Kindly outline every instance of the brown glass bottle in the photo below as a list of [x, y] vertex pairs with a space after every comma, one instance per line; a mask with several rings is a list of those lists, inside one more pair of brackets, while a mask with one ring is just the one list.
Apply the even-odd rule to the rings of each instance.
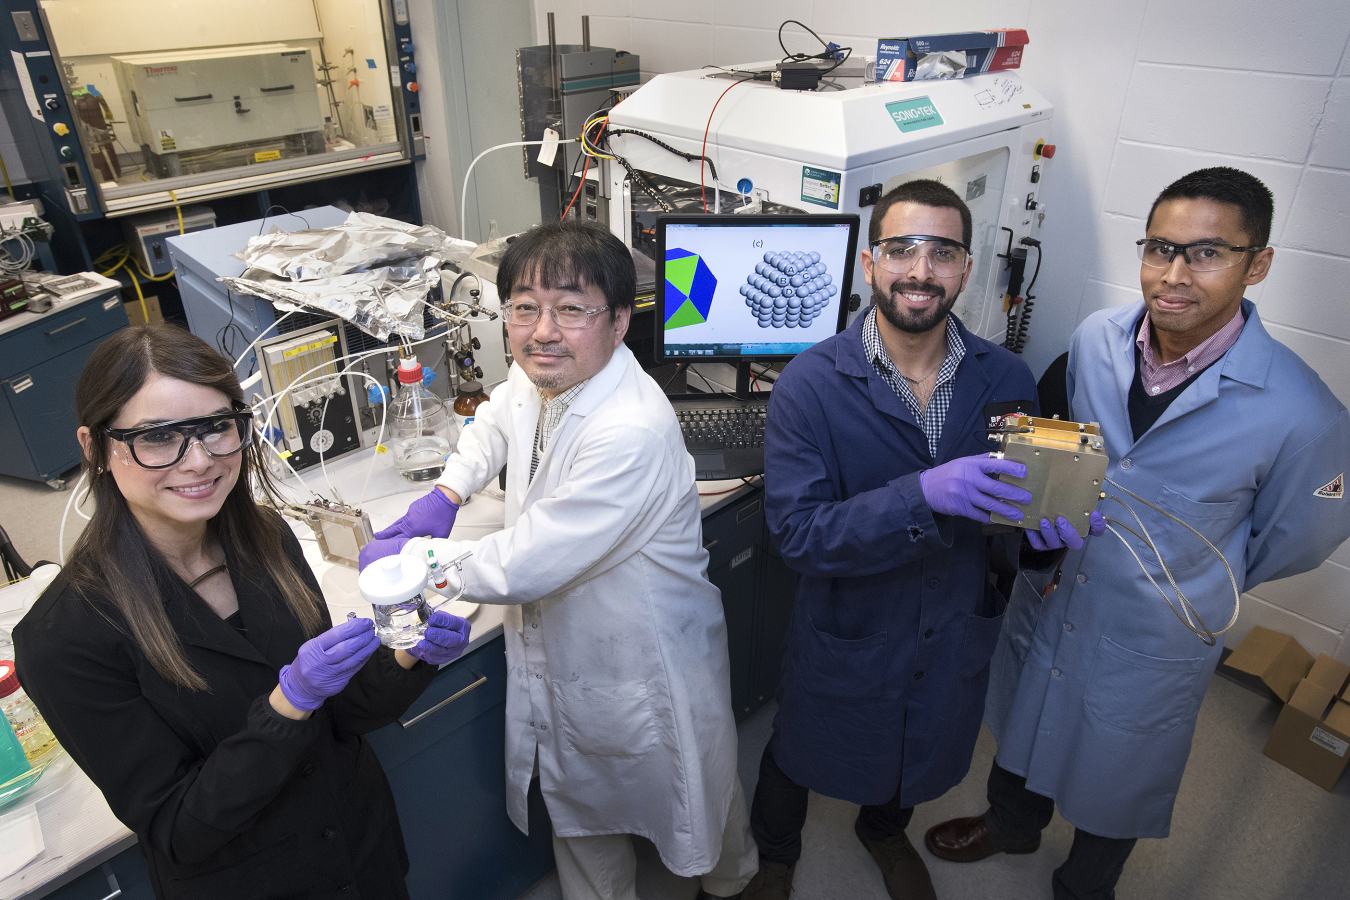
[[483, 390], [481, 384], [476, 381], [461, 381], [453, 407], [461, 434], [466, 424], [475, 417], [478, 406], [488, 401], [489, 397]]

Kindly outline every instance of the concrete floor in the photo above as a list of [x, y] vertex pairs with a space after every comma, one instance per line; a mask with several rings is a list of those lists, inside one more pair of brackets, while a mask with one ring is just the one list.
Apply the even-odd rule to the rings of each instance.
[[[1276, 703], [1217, 676], [1207, 692], [1168, 840], [1140, 840], [1126, 866], [1117, 890], [1117, 898], [1184, 898], [1190, 900], [1269, 900], [1273, 898], [1336, 898], [1350, 896], [1350, 776], [1329, 793], [1263, 755], [1261, 750], [1280, 709]], [[991, 734], [983, 729], [967, 777], [941, 799], [918, 807], [908, 833], [927, 863], [941, 900], [1051, 900], [1050, 873], [1066, 859], [1074, 828], [1056, 814], [1037, 854], [995, 857], [975, 864], [952, 864], [932, 858], [922, 846], [922, 835], [932, 826], [951, 817], [981, 814], [986, 809], [985, 781], [996, 748]], [[812, 793], [793, 893], [795, 900], [888, 900], [880, 872], [852, 830], [858, 806]], [[652, 846], [638, 839], [638, 892], [642, 900], [693, 900], [698, 880], [675, 877], [662, 866]], [[775, 705], [770, 704], [740, 725], [740, 773], [748, 798], [754, 794], [760, 755], [769, 737]], [[562, 900], [556, 875], [550, 875], [521, 896], [521, 900]]]

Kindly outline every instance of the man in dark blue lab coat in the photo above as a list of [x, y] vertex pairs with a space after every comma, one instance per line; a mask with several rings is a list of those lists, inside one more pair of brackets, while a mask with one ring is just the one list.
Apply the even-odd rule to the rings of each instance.
[[892, 898], [934, 898], [927, 870], [904, 833], [915, 805], [942, 795], [966, 774], [981, 721], [990, 659], [1000, 627], [1003, 599], [987, 584], [985, 523], [991, 510], [1018, 519], [1022, 514], [1001, 500], [1028, 501], [1030, 494], [992, 475], [1024, 476], [1022, 465], [989, 457], [983, 430], [990, 415], [1034, 408], [1035, 382], [1025, 363], [1008, 351], [970, 333], [950, 311], [972, 270], [970, 210], [954, 192], [936, 181], [912, 181], [885, 195], [873, 211], [863, 268], [873, 303], [851, 328], [794, 359], [774, 386], [766, 431], [766, 509], [772, 536], [786, 563], [802, 576], [786, 644], [775, 731], [763, 757], [751, 818], [762, 867], [743, 895], [748, 900], [788, 897], [810, 790], [863, 805], [854, 830], [880, 865]]

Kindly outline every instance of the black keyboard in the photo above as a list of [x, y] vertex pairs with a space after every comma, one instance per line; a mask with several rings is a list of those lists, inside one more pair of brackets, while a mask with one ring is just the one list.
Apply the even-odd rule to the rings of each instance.
[[767, 393], [742, 400], [724, 395], [686, 395], [671, 398], [686, 446], [696, 463], [696, 478], [700, 480], [719, 480], [763, 474], [763, 447], [768, 397]]

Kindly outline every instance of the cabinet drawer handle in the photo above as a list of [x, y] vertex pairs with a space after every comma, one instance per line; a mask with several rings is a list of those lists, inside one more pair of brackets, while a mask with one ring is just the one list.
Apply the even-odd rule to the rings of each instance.
[[703, 545], [705, 550], [709, 550], [713, 547], [717, 545], [719, 541], [715, 539]]
[[259, 90], [264, 93], [276, 92], [294, 90], [294, 85], [292, 84], [275, 87], [260, 87]]
[[51, 331], [44, 333], [49, 336], [53, 335], [86, 321], [87, 317], [83, 317]]
[[106, 862], [102, 864], [101, 869], [107, 880], [111, 892], [101, 900], [113, 900], [122, 896], [122, 892], [110, 864]]
[[399, 722], [402, 727], [407, 729], [451, 703], [455, 701], [483, 684], [488, 680], [486, 675], [479, 675], [477, 680], [429, 709], [409, 719], [400, 718]]
[[188, 102], [212, 99], [213, 95], [209, 93], [207, 94], [182, 98], [178, 97], [173, 98], [177, 102]]

